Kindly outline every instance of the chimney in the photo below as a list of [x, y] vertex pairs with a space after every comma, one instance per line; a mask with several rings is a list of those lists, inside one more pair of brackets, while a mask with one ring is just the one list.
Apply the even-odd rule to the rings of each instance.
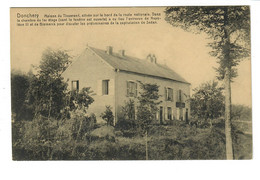
[[150, 62], [156, 64], [157, 62], [157, 60], [154, 54], [153, 55], [149, 54], [146, 59]]
[[123, 57], [124, 55], [125, 57], [125, 50], [119, 50], [119, 55]]
[[149, 55], [145, 58], [150, 62], [152, 62], [152, 59], [151, 54], [147, 54]]
[[106, 53], [110, 55], [113, 53], [113, 47], [111, 46], [107, 46], [107, 50]]
[[157, 63], [157, 59], [155, 55], [153, 53], [152, 60], [153, 58], [153, 63], [157, 64], [155, 63]]

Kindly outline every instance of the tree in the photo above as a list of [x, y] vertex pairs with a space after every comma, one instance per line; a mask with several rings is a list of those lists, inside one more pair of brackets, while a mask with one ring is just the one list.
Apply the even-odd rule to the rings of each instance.
[[135, 101], [133, 99], [129, 99], [129, 101], [125, 102], [125, 104], [126, 105], [122, 106], [122, 112], [124, 120], [135, 120], [135, 112], [136, 114], [135, 109]]
[[112, 107], [110, 106], [106, 106], [106, 110], [101, 114], [102, 119], [104, 119], [107, 123], [107, 127], [108, 125], [113, 126], [114, 124], [114, 116], [112, 110], [111, 111]]
[[232, 105], [232, 120], [236, 120], [251, 121], [252, 119], [252, 109], [249, 107], [244, 105], [240, 105], [236, 104], [238, 105]]
[[166, 16], [165, 20], [175, 27], [179, 27], [185, 30], [197, 33], [203, 32], [207, 34], [212, 41], [209, 45], [213, 50], [209, 53], [218, 59], [219, 67], [216, 69], [218, 74], [219, 79], [224, 80], [225, 88], [225, 123], [226, 145], [226, 151], [227, 159], [233, 159], [233, 153], [231, 133], [231, 84], [232, 78], [237, 77], [236, 68], [239, 62], [250, 55], [250, 10], [248, 6], [207, 6], [198, 7], [169, 7], [165, 9]]
[[148, 130], [149, 126], [155, 118], [156, 117], [156, 113], [158, 110], [158, 105], [162, 102], [158, 100], [160, 96], [158, 92], [159, 92], [159, 85], [147, 83], [145, 84], [139, 81], [141, 92], [139, 92], [139, 96], [137, 97], [138, 101], [137, 112], [137, 125], [141, 131], [143, 131], [145, 132], [146, 142], [146, 160], [148, 160], [148, 141], [147, 143]]
[[66, 99], [68, 106], [69, 110], [72, 111], [76, 110], [77, 109], [81, 109], [85, 112], [86, 112], [88, 108], [94, 101], [93, 97], [94, 93], [91, 89], [90, 87], [83, 87], [79, 92], [73, 91], [70, 92], [65, 95], [67, 95]]
[[86, 137], [94, 127], [96, 123], [96, 119], [94, 114], [90, 114], [86, 111], [90, 105], [95, 100], [90, 96], [93, 95], [89, 88], [84, 88], [77, 93], [69, 92], [67, 93], [65, 98], [67, 102], [65, 106], [61, 113], [65, 115], [62, 119], [58, 119], [50, 118], [42, 116], [35, 118], [31, 121], [27, 121], [20, 125], [19, 122], [13, 123], [13, 154], [15, 160], [24, 159], [22, 158], [35, 160], [37, 159], [41, 160], [45, 159], [46, 160], [68, 158], [79, 158], [80, 155], [77, 154], [77, 149], [80, 143], [84, 141]]
[[21, 119], [26, 118], [25, 115], [27, 114], [27, 110], [29, 110], [25, 107], [26, 103], [26, 95], [29, 88], [30, 81], [29, 76], [23, 73], [18, 71], [12, 70], [11, 73], [11, 100], [12, 112], [12, 116], [13, 120], [23, 120]]
[[194, 93], [191, 98], [191, 111], [192, 115], [198, 118], [203, 118], [205, 121], [210, 120], [210, 123], [212, 127], [211, 119], [212, 120], [215, 118], [221, 117], [224, 113], [224, 96], [222, 92], [223, 88], [222, 87], [218, 87], [218, 82], [214, 81], [210, 82], [203, 83], [200, 87], [193, 89]]
[[67, 91], [67, 84], [63, 81], [62, 74], [71, 62], [69, 56], [66, 51], [59, 50], [55, 51], [49, 48], [47, 48], [43, 53], [41, 61], [39, 66], [34, 68], [37, 70], [37, 74], [33, 75], [32, 79], [30, 83], [30, 87], [28, 91], [28, 95], [29, 103], [34, 105], [34, 116], [41, 115], [49, 118], [52, 117], [60, 118], [60, 112], [63, 108], [65, 104], [64, 98]]

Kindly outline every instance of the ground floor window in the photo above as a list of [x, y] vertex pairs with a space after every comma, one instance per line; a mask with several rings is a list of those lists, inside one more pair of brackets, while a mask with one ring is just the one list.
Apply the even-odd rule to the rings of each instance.
[[176, 117], [177, 115], [177, 120], [186, 120], [184, 119], [185, 117], [185, 112], [183, 108], [177, 108]]
[[172, 120], [172, 108], [171, 107], [167, 107], [167, 116], [168, 120]]

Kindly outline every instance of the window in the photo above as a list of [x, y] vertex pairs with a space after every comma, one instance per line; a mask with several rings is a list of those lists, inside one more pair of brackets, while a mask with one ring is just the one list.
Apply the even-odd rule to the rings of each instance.
[[74, 80], [72, 81], [71, 82], [71, 90], [74, 91], [78, 92], [79, 90], [79, 80]]
[[127, 96], [134, 97], [138, 96], [137, 95], [137, 83], [132, 81], [127, 81]]
[[167, 107], [167, 116], [168, 120], [172, 120], [172, 108], [171, 107]]
[[109, 93], [109, 80], [102, 80], [102, 95], [108, 95]]
[[173, 101], [173, 89], [171, 88], [165, 88], [165, 100], [168, 101]]

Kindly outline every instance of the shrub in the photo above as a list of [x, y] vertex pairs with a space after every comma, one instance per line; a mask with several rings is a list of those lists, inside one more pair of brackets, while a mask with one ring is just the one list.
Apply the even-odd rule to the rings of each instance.
[[231, 116], [233, 120], [246, 120], [251, 121], [252, 119], [252, 109], [249, 107], [242, 105], [232, 105], [232, 109]]
[[193, 89], [194, 93], [191, 98], [190, 100], [191, 108], [191, 113], [193, 117], [196, 117], [200, 119], [204, 119], [206, 121], [210, 119], [212, 119], [220, 117], [224, 114], [224, 96], [222, 92], [223, 88], [218, 86], [218, 82], [216, 81], [211, 81], [213, 82], [209, 82], [203, 83], [200, 87]]
[[15, 121], [28, 120], [32, 120], [33, 114], [33, 108], [26, 103], [26, 96], [29, 88], [30, 82], [30, 76], [26, 74], [22, 73], [18, 71], [12, 70], [11, 73], [11, 101], [12, 119]]
[[106, 106], [106, 108], [105, 112], [104, 112], [101, 114], [101, 118], [107, 122], [107, 125], [109, 125], [113, 126], [114, 124], [114, 116], [112, 110], [111, 111], [112, 107], [110, 106]]

